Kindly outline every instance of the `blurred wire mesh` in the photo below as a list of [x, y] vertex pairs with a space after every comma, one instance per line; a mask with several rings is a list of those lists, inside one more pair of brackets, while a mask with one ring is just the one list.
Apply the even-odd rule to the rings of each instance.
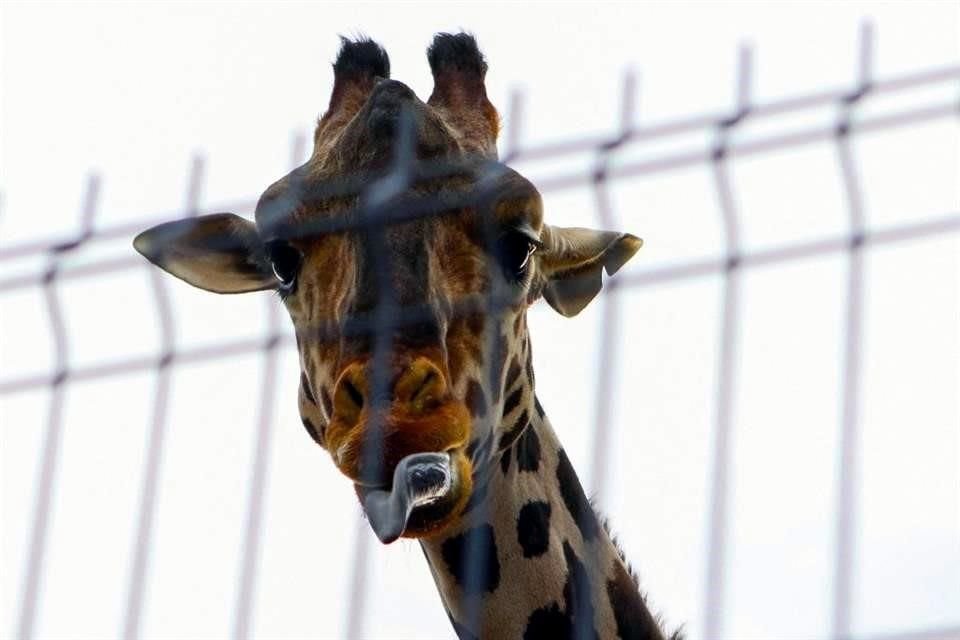
[[[859, 74], [853, 86], [759, 104], [751, 96], [752, 54], [742, 49], [735, 102], [731, 110], [648, 126], [635, 126], [634, 78], [628, 75], [624, 81], [622, 119], [616, 135], [525, 147], [520, 143], [521, 97], [517, 94], [508, 110], [513, 125], [502, 156], [505, 163], [592, 152], [594, 159], [591, 171], [556, 175], [536, 182], [542, 192], [574, 188], [591, 189], [600, 226], [611, 227], [608, 185], [699, 164], [710, 169], [725, 242], [719, 257], [624, 273], [606, 284], [602, 299], [602, 324], [595, 395], [596, 414], [591, 459], [592, 494], [604, 494], [606, 460], [610, 450], [607, 392], [622, 333], [618, 291], [720, 275], [723, 279], [713, 440], [707, 540], [709, 552], [704, 572], [704, 638], [722, 638], [728, 587], [723, 562], [729, 527], [730, 439], [734, 428], [730, 407], [736, 381], [737, 328], [741, 323], [740, 281], [744, 270], [838, 254], [847, 259], [838, 491], [834, 525], [832, 639], [851, 638], [852, 560], [855, 553], [858, 497], [856, 480], [861, 457], [858, 404], [861, 375], [864, 282], [863, 255], [873, 247], [960, 232], [960, 211], [928, 212], [928, 217], [899, 225], [871, 228], [866, 224], [862, 188], [851, 140], [859, 134], [960, 117], [960, 67], [937, 68], [891, 78], [873, 78], [873, 42], [869, 27], [861, 33]], [[186, 363], [260, 354], [265, 366], [259, 402], [254, 463], [251, 469], [232, 636], [249, 638], [264, 509], [264, 487], [268, 472], [278, 349], [292, 347], [292, 338], [283, 328], [277, 303], [268, 305], [268, 333], [256, 339], [183, 347], [176, 344], [175, 315], [159, 270], [149, 269], [161, 331], [161, 350], [153, 356], [113, 360], [86, 366], [72, 366], [68, 333], [69, 313], [58, 293], [58, 283], [145, 267], [138, 255], [65, 266], [64, 258], [81, 248], [109, 239], [125, 238], [153, 224], [200, 213], [196, 200], [205, 171], [202, 158], [193, 162], [184, 211], [149, 217], [136, 223], [106, 227], [97, 226], [99, 178], [90, 177], [76, 235], [0, 247], [0, 262], [40, 255], [47, 267], [36, 273], [0, 277], [0, 295], [29, 288], [42, 290], [54, 356], [53, 370], [38, 376], [6, 371], [0, 379], [0, 396], [48, 388], [49, 398], [30, 533], [14, 638], [34, 638], [38, 596], [45, 571], [49, 528], [63, 428], [71, 417], [63, 409], [65, 389], [73, 382], [156, 371], [146, 462], [143, 472], [123, 624], [123, 637], [138, 638], [164, 440], [171, 378]], [[834, 145], [847, 215], [846, 232], [753, 251], [745, 250], [730, 163], [739, 158], [826, 142]], [[317, 222], [294, 232], [310, 233], [367, 230], [374, 238], [389, 224], [424, 216], [444, 215], [451, 203], [423, 201], [398, 209], [394, 199], [420, 177], [462, 169], [451, 165], [425, 166], [417, 162], [408, 141], [400, 143], [388, 175], [371, 184], [347, 181], [344, 190], [361, 195], [362, 206], [349, 219]], [[370, 544], [369, 531], [358, 531], [346, 625], [349, 637], [363, 637], [367, 587], [366, 545]], [[714, 142], [705, 150], [665, 154], [640, 161], [613, 164], [610, 160], [622, 149], [691, 133], [706, 132]], [[931, 87], [945, 87], [954, 91], [953, 98], [873, 115], [863, 115], [863, 105], [872, 99]], [[770, 135], [741, 140], [736, 135], [748, 122], [772, 121], [825, 106], [836, 111], [829, 126], [776, 127]], [[418, 321], [417, 311], [386, 306], [372, 317], [354, 319], [351, 330], [370, 332], [382, 339], [397, 325]], [[884, 638], [960, 638], [959, 627], [924, 629]], [[487, 300], [463, 300], [464, 310], [480, 308], [498, 314], [503, 303], [491, 295]], [[383, 361], [390, 342], [377, 339], [374, 357]], [[293, 141], [292, 158], [302, 157], [305, 140], [301, 135]], [[253, 202], [236, 202], [215, 209], [251, 210]], [[483, 196], [471, 191], [461, 205]], [[392, 212], [388, 221], [382, 213], [387, 201]]]

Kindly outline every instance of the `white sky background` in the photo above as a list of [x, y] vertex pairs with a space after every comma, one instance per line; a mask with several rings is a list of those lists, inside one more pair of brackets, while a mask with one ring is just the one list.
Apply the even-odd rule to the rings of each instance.
[[[493, 4], [2, 4], [0, 247], [75, 230], [89, 172], [104, 177], [96, 224], [107, 226], [175, 213], [183, 206], [191, 155], [207, 158], [200, 207], [251, 200], [290, 167], [292, 135], [308, 133], [327, 101], [338, 34], [367, 33], [389, 49], [393, 74], [425, 98], [432, 88], [424, 51], [434, 32], [464, 28], [476, 33], [489, 61], [488, 92], [505, 117], [505, 140], [518, 124], [505, 116], [510, 91], [524, 91], [521, 142], [559, 140], [615, 131], [623, 71], [639, 72], [639, 122], [649, 124], [731, 106], [738, 46], [755, 47], [755, 95], [759, 101], [848, 85], [854, 79], [857, 28], [864, 15], [875, 19], [878, 78], [960, 60], [960, 17], [956, 3], [712, 4], [537, 5]], [[839, 255], [745, 272], [735, 378], [725, 636], [738, 639], [826, 638], [830, 623], [847, 259]], [[960, 373], [958, 239], [946, 236], [867, 251], [864, 346], [853, 624], [858, 635], [960, 625]], [[721, 279], [705, 278], [622, 292], [606, 494], [601, 501], [656, 608], [695, 639], [701, 636]], [[231, 631], [260, 390], [261, 355], [175, 367], [142, 624], [144, 638], [221, 638]], [[41, 638], [108, 638], [120, 635], [154, 382], [151, 372], [69, 386], [36, 629]], [[281, 360], [252, 631], [259, 638], [342, 637], [359, 508], [349, 484], [304, 433], [296, 412], [297, 357], [287, 348]], [[846, 212], [834, 146], [826, 142], [733, 161], [732, 172], [747, 248], [769, 247], [844, 230]], [[954, 118], [855, 139], [869, 223], [883, 227], [960, 209], [960, 135]], [[616, 225], [646, 239], [625, 275], [721, 251], [722, 229], [708, 166], [612, 183]], [[539, 396], [588, 488], [601, 302], [573, 320], [561, 319], [543, 305], [531, 311]], [[72, 367], [157, 353], [158, 330], [146, 268], [60, 284], [69, 329]], [[0, 396], [2, 491], [0, 635], [15, 631], [48, 399], [47, 389]], [[366, 635], [372, 639], [453, 636], [416, 543], [371, 548]], [[261, 334], [271, 296], [217, 297], [167, 278], [182, 348]], [[51, 370], [50, 340], [41, 291], [30, 288], [0, 295], [0, 381]], [[549, 222], [597, 226], [593, 193], [583, 187], [544, 194]], [[535, 180], [590, 166], [591, 154], [517, 165]], [[770, 132], [832, 119], [834, 109], [764, 123]], [[703, 135], [669, 147], [641, 145], [622, 154], [633, 160], [705, 143]], [[130, 255], [129, 238], [69, 259]], [[955, 86], [919, 93], [919, 105], [957, 97]], [[43, 267], [43, 259], [4, 263], [4, 276]]]

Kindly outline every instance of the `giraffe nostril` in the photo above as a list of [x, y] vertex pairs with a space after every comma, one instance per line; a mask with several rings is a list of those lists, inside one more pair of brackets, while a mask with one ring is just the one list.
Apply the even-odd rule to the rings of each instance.
[[[434, 409], [443, 403], [448, 394], [447, 382], [443, 373], [429, 358], [421, 356], [415, 359], [403, 369], [402, 373], [395, 381], [389, 393], [391, 397], [383, 398], [384, 406], [393, 404], [402, 410], [414, 414], [424, 414]], [[371, 404], [368, 387], [365, 366], [356, 363], [344, 370], [336, 384], [333, 401], [333, 415], [348, 424], [357, 423], [366, 407]]]
[[341, 375], [335, 387], [333, 402], [333, 413], [335, 417], [348, 423], [353, 423], [358, 420], [365, 403], [365, 391], [366, 385], [363, 367], [355, 363], [347, 368]]
[[446, 381], [440, 369], [425, 357], [420, 357], [411, 363], [396, 383], [394, 390], [394, 394], [396, 401], [415, 413], [422, 413], [433, 408], [441, 401], [447, 390]]
[[422, 381], [419, 387], [414, 392], [412, 396], [411, 401], [415, 403], [419, 400], [425, 400], [430, 393], [434, 385], [431, 384], [437, 379], [436, 373], [433, 371], [429, 371]]

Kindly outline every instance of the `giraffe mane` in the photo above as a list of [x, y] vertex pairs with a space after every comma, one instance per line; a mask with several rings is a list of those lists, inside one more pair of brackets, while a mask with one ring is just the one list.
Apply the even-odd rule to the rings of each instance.
[[[623, 563], [631, 580], [636, 588], [646, 607], [650, 610], [650, 605], [647, 593], [642, 590], [638, 575], [625, 553], [617, 536], [612, 529], [608, 517], [597, 509], [592, 498], [590, 504], [598, 519], [603, 529], [611, 541], [620, 559]], [[667, 640], [685, 640], [684, 629], [683, 624], [670, 634]], [[666, 627], [662, 614], [658, 612], [651, 612], [658, 626], [662, 629]]]

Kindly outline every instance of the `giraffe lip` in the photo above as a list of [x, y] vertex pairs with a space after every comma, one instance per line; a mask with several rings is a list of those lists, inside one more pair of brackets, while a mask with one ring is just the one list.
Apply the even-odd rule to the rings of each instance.
[[379, 539], [385, 544], [395, 541], [406, 530], [411, 514], [416, 508], [432, 504], [446, 496], [451, 490], [455, 482], [456, 469], [450, 453], [426, 452], [408, 455], [400, 461], [394, 471], [392, 486], [388, 488], [360, 487], [361, 500], [371, 526]]

